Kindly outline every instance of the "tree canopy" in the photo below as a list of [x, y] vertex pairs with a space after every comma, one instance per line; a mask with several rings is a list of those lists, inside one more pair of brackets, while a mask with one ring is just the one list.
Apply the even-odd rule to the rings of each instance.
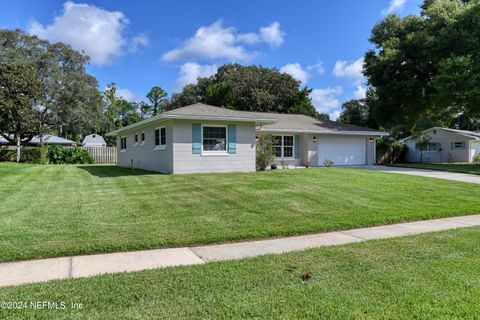
[[366, 98], [371, 116], [381, 125], [388, 128], [404, 124], [410, 131], [422, 130], [424, 125], [450, 125], [455, 118], [460, 116], [475, 117], [480, 116], [480, 28], [478, 22], [480, 18], [480, 0], [465, 1], [461, 0], [425, 0], [420, 15], [412, 15], [402, 18], [396, 15], [389, 15], [373, 28], [370, 40], [376, 47], [365, 54], [364, 74], [375, 93]]
[[42, 111], [37, 104], [44, 94], [39, 80], [35, 70], [30, 66], [15, 64], [0, 63], [0, 134], [9, 141], [17, 144], [17, 163], [20, 159], [20, 145], [29, 142], [38, 130], [39, 122], [39, 115]]
[[196, 84], [186, 85], [181, 92], [173, 95], [167, 108], [172, 109], [199, 102], [240, 110], [247, 111], [289, 113], [300, 113], [318, 117], [325, 117], [325, 115], [320, 115], [313, 106], [309, 97], [311, 89], [305, 88], [301, 89], [299, 81], [275, 68], [267, 68], [259, 66], [244, 66], [237, 64], [227, 64], [220, 67], [215, 75], [207, 78], [199, 78]]
[[74, 137], [79, 134], [94, 127], [95, 123], [101, 116], [101, 96], [98, 90], [98, 84], [96, 79], [85, 71], [85, 66], [90, 59], [80, 52], [73, 50], [70, 46], [63, 43], [51, 43], [34, 36], [29, 35], [20, 30], [6, 30], [0, 29], [0, 63], [25, 65], [34, 69], [44, 94], [38, 99], [38, 105], [42, 107], [38, 116], [39, 123], [38, 132], [41, 136], [53, 127], [56, 131], [58, 128]]

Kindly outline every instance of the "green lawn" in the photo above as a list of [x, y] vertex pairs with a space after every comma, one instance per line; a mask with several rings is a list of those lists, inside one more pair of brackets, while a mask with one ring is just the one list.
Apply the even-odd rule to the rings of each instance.
[[395, 164], [390, 166], [403, 167], [412, 168], [427, 169], [445, 171], [453, 172], [466, 173], [480, 175], [480, 163], [408, 163], [406, 164]]
[[277, 170], [273, 172], [216, 174], [164, 175], [109, 166], [36, 165], [1, 163], [0, 171], [0, 261], [103, 252], [188, 245], [309, 233], [412, 220], [476, 213], [480, 213], [479, 186], [457, 182], [351, 169], [334, 169]]
[[[0, 318], [11, 319], [39, 318], [142, 319], [173, 319], [184, 318], [207, 319], [242, 319], [247, 318], [286, 319], [321, 318], [330, 319], [480, 319], [480, 228], [476, 227], [410, 237], [367, 242], [334, 247], [329, 247], [275, 256], [271, 255], [244, 260], [213, 263], [198, 266], [180, 267], [126, 274], [106, 275], [92, 278], [53, 282], [17, 287], [0, 288], [0, 301], [42, 301], [83, 303], [83, 310], [36, 310], [29, 308], [25, 310], [0, 310]], [[302, 281], [301, 276], [306, 272], [312, 277], [306, 281]]]

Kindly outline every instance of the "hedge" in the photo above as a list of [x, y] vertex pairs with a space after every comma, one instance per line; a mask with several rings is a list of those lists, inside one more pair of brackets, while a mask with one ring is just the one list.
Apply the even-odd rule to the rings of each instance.
[[[23, 162], [40, 164], [38, 163], [65, 164], [90, 164], [95, 162], [87, 151], [77, 147], [69, 148], [61, 147], [57, 145], [49, 145], [43, 148], [35, 147], [23, 147], [21, 151], [21, 156], [20, 161]], [[16, 162], [16, 149], [10, 149], [3, 147], [5, 148], [0, 148], [0, 161], [5, 161]]]

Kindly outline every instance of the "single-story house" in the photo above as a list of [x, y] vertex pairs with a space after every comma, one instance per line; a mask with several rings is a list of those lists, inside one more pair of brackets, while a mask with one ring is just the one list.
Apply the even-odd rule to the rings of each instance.
[[389, 134], [371, 129], [314, 118], [303, 115], [266, 113], [239, 111], [197, 103], [192, 105], [165, 112], [151, 118], [114, 131], [107, 135], [117, 136], [118, 166], [137, 168], [167, 173], [223, 172], [240, 171], [255, 171], [256, 145], [256, 135], [265, 134], [273, 137], [277, 163], [285, 162], [292, 166], [308, 165], [313, 167], [322, 166], [325, 160], [332, 160], [337, 165], [363, 165], [375, 163], [375, 137]]
[[[434, 127], [421, 132], [430, 138], [428, 144], [422, 149], [422, 162], [473, 162], [475, 155], [480, 153], [480, 132], [469, 131], [438, 127]], [[420, 158], [421, 154], [420, 149], [416, 142], [414, 137], [411, 136], [401, 140], [405, 143], [407, 150], [405, 157], [405, 161], [410, 162], [420, 162]]]
[[86, 135], [82, 142], [82, 146], [85, 147], [106, 147], [106, 143], [104, 139], [101, 135], [95, 134]]
[[[43, 141], [45, 145], [54, 145], [69, 146], [73, 146], [77, 143], [76, 142], [71, 140], [60, 137], [54, 135], [46, 134], [47, 135], [43, 135]], [[40, 145], [40, 136], [36, 136], [32, 138], [32, 140], [27, 144], [31, 145], [36, 146]], [[13, 145], [7, 140], [2, 136], [0, 134], [0, 145]]]

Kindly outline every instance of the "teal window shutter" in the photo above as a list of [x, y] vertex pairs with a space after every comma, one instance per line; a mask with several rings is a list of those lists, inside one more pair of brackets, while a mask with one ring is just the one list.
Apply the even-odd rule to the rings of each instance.
[[201, 152], [201, 125], [199, 124], [192, 124], [192, 154], [200, 154]]
[[296, 134], [298, 135], [295, 135], [294, 148], [295, 155], [295, 159], [300, 159], [301, 150], [300, 141], [300, 135]]
[[236, 125], [234, 124], [229, 124], [228, 127], [228, 153], [231, 154], [236, 154]]

